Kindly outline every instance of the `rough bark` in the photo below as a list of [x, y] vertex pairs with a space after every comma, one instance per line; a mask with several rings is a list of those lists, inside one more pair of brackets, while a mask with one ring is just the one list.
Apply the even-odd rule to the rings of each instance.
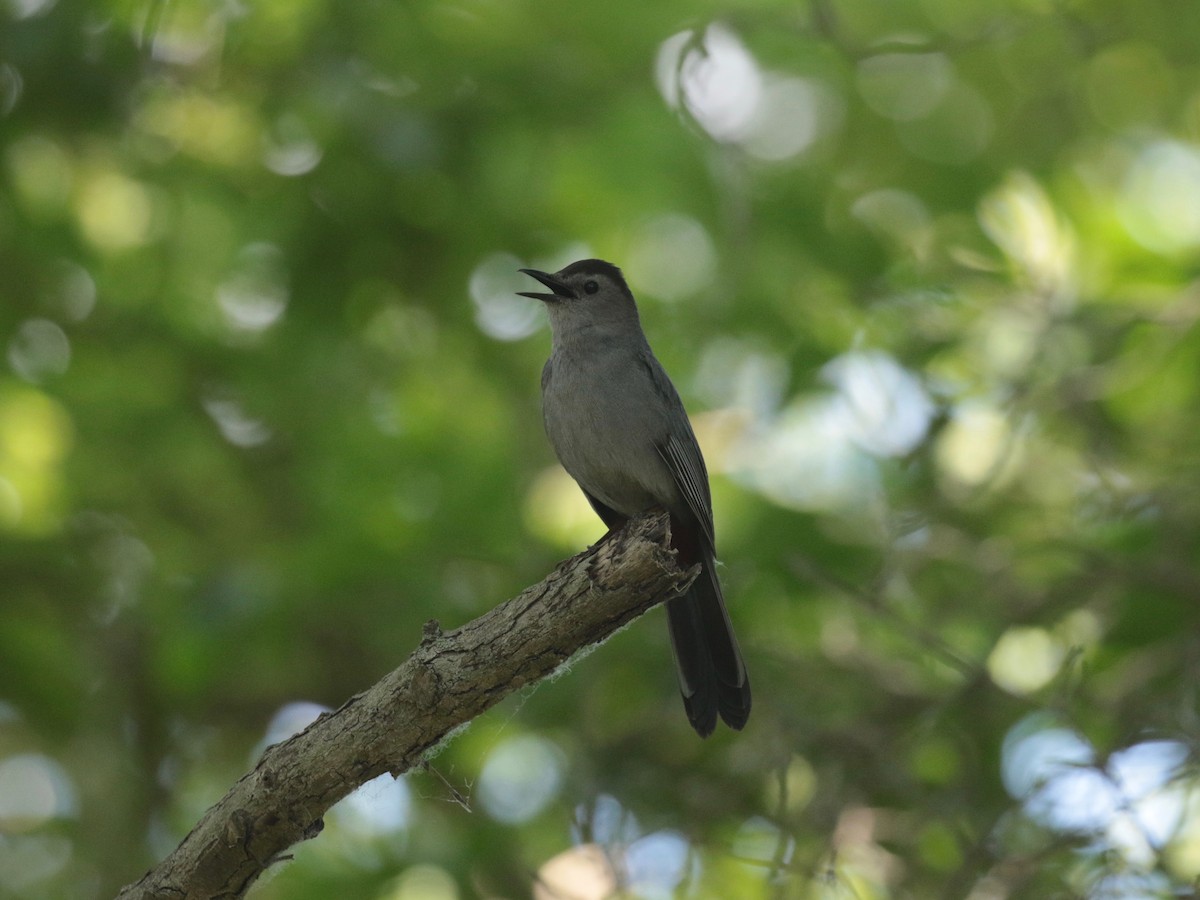
[[543, 679], [579, 650], [601, 641], [628, 622], [688, 586], [698, 570], [681, 571], [669, 546], [668, 515], [655, 513], [636, 520], [583, 553], [563, 563], [543, 581], [456, 630], [443, 633], [435, 620], [427, 623], [421, 645], [393, 672], [287, 741], [269, 747], [253, 770], [244, 775], [202, 818], [169, 856], [119, 894], [119, 900], [142, 898], [241, 898], [259, 875], [293, 844], [320, 833], [324, 811], [353, 790], [384, 772], [400, 775], [413, 767], [451, 731], [478, 716], [513, 691]]

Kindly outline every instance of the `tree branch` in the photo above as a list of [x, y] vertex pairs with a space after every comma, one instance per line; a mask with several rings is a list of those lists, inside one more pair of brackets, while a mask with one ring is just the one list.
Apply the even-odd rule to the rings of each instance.
[[267, 749], [254, 769], [242, 777], [160, 864], [120, 892], [119, 899], [164, 898], [191, 900], [241, 897], [258, 876], [289, 847], [320, 832], [325, 810], [359, 786], [385, 772], [398, 776], [413, 767], [452, 730], [478, 716], [512, 692], [546, 677], [577, 651], [603, 640], [623, 625], [688, 586], [699, 570], [680, 571], [670, 546], [668, 514], [655, 511], [558, 566], [546, 579], [457, 630], [443, 634], [435, 620], [427, 623], [421, 644], [398, 669], [291, 738]]

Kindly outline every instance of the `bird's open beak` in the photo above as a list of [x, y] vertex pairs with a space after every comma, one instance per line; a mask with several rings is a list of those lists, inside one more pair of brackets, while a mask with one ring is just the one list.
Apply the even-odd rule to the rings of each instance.
[[550, 289], [552, 293], [526, 292], [516, 292], [520, 295], [549, 303], [556, 303], [563, 299], [576, 299], [576, 294], [570, 287], [555, 275], [532, 269], [520, 269], [519, 271], [534, 278]]

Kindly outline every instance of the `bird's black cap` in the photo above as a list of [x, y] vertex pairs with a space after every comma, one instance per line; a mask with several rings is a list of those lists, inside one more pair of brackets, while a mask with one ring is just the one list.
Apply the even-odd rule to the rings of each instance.
[[620, 268], [611, 263], [598, 259], [585, 259], [573, 263], [562, 269], [559, 275], [565, 279], [580, 274], [606, 276], [620, 286], [626, 293], [630, 292]]

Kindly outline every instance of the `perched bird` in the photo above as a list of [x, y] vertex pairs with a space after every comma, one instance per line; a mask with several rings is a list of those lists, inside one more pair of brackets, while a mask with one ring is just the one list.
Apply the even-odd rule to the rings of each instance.
[[669, 628], [684, 705], [691, 725], [702, 738], [712, 733], [719, 715], [730, 727], [740, 730], [746, 723], [752, 706], [749, 682], [717, 578], [711, 497], [705, 463], [679, 395], [649, 346], [641, 326], [635, 301], [620, 270], [609, 262], [587, 258], [552, 274], [532, 269], [521, 269], [549, 289], [549, 293], [518, 292], [546, 303], [552, 332], [552, 351], [541, 378], [545, 430], [557, 457], [611, 532], [652, 507], [665, 507], [670, 515], [672, 544], [684, 569], [699, 563], [703, 570], [685, 594], [666, 602]]

